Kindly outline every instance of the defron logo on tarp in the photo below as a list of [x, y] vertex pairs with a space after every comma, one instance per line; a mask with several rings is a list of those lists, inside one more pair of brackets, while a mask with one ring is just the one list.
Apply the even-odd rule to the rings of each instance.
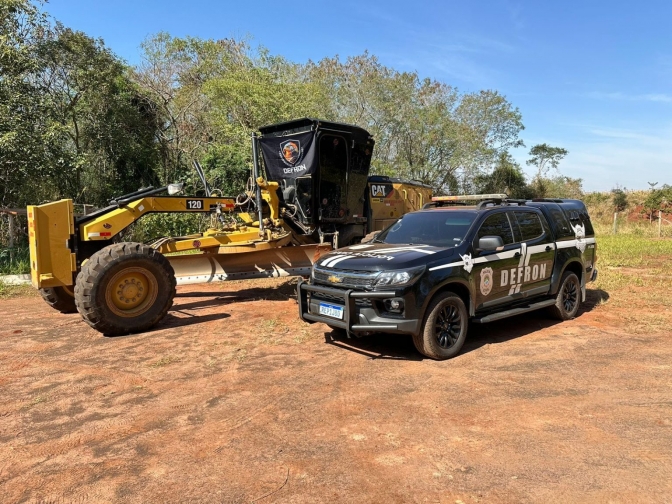
[[280, 144], [280, 151], [281, 159], [289, 166], [295, 166], [300, 160], [302, 156], [301, 144], [299, 140], [290, 139]]

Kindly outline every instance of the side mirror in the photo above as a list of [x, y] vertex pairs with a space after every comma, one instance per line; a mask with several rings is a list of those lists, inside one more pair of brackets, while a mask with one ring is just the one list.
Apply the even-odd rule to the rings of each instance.
[[478, 248], [483, 251], [494, 251], [504, 246], [503, 239], [499, 236], [484, 236], [479, 239]]

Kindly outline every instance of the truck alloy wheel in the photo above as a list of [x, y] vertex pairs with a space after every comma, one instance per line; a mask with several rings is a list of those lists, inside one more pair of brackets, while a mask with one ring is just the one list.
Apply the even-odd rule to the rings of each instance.
[[457, 343], [460, 335], [462, 324], [459, 309], [453, 304], [445, 304], [440, 310], [435, 322], [435, 334], [438, 343], [441, 348], [448, 349]]
[[452, 292], [445, 292], [438, 295], [431, 303], [421, 333], [412, 337], [417, 350], [425, 356], [439, 360], [448, 359], [458, 354], [462, 347], [466, 338], [468, 326], [468, 316], [465, 304], [459, 296]]
[[560, 320], [569, 320], [575, 318], [579, 309], [581, 300], [581, 289], [579, 280], [576, 274], [570, 271], [565, 271], [562, 277], [559, 290], [556, 299], [556, 304], [550, 307], [551, 312], [554, 317]]

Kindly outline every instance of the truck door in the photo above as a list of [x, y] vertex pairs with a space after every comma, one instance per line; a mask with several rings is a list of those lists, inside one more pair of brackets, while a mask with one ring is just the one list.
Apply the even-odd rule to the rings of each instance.
[[518, 261], [517, 268], [509, 273], [510, 277], [515, 276], [515, 283], [510, 281], [510, 294], [515, 298], [532, 297], [547, 294], [549, 290], [555, 255], [555, 245], [549, 227], [542, 216], [532, 210], [516, 209], [510, 212], [510, 215], [516, 237], [521, 244], [521, 254]]
[[[473, 241], [474, 259], [476, 259], [471, 274], [471, 278], [476, 295], [476, 310], [486, 310], [512, 301], [512, 293], [510, 293], [510, 272], [518, 266], [520, 251], [520, 243], [515, 242], [510, 220], [506, 210], [489, 215], [482, 223]], [[504, 244], [499, 251], [478, 251], [478, 243], [480, 238], [486, 236], [500, 236]]]

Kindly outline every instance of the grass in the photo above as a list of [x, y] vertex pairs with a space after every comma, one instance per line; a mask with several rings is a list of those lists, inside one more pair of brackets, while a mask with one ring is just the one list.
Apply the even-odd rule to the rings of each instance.
[[280, 337], [286, 334], [290, 331], [289, 327], [275, 318], [267, 319], [260, 322], [258, 326], [260, 341], [265, 344], [276, 344], [280, 343]]
[[30, 273], [30, 259], [28, 246], [24, 247], [18, 247], [13, 249], [5, 248], [0, 248], [0, 275], [4, 275], [25, 274]]
[[33, 297], [38, 296], [38, 291], [31, 286], [33, 285], [18, 285], [6, 284], [0, 280], [0, 299], [8, 299], [18, 297]]
[[[669, 312], [668, 308], [672, 305], [672, 301], [664, 294], [672, 281], [672, 240], [663, 238], [650, 238], [635, 234], [597, 234], [597, 266], [599, 271], [598, 280], [588, 287], [604, 290], [609, 296], [609, 300], [600, 302], [600, 306], [607, 304], [617, 307], [626, 306], [635, 308], [631, 315], [624, 316], [623, 324], [634, 327], [636, 321], [653, 330], [660, 330], [665, 326], [667, 317], [662, 316], [662, 312]], [[637, 310], [637, 305], [643, 309]]]
[[178, 357], [172, 356], [165, 356], [163, 357], [157, 361], [151, 364], [150, 367], [155, 368], [157, 368], [162, 367], [175, 362], [179, 362], [182, 360]]

